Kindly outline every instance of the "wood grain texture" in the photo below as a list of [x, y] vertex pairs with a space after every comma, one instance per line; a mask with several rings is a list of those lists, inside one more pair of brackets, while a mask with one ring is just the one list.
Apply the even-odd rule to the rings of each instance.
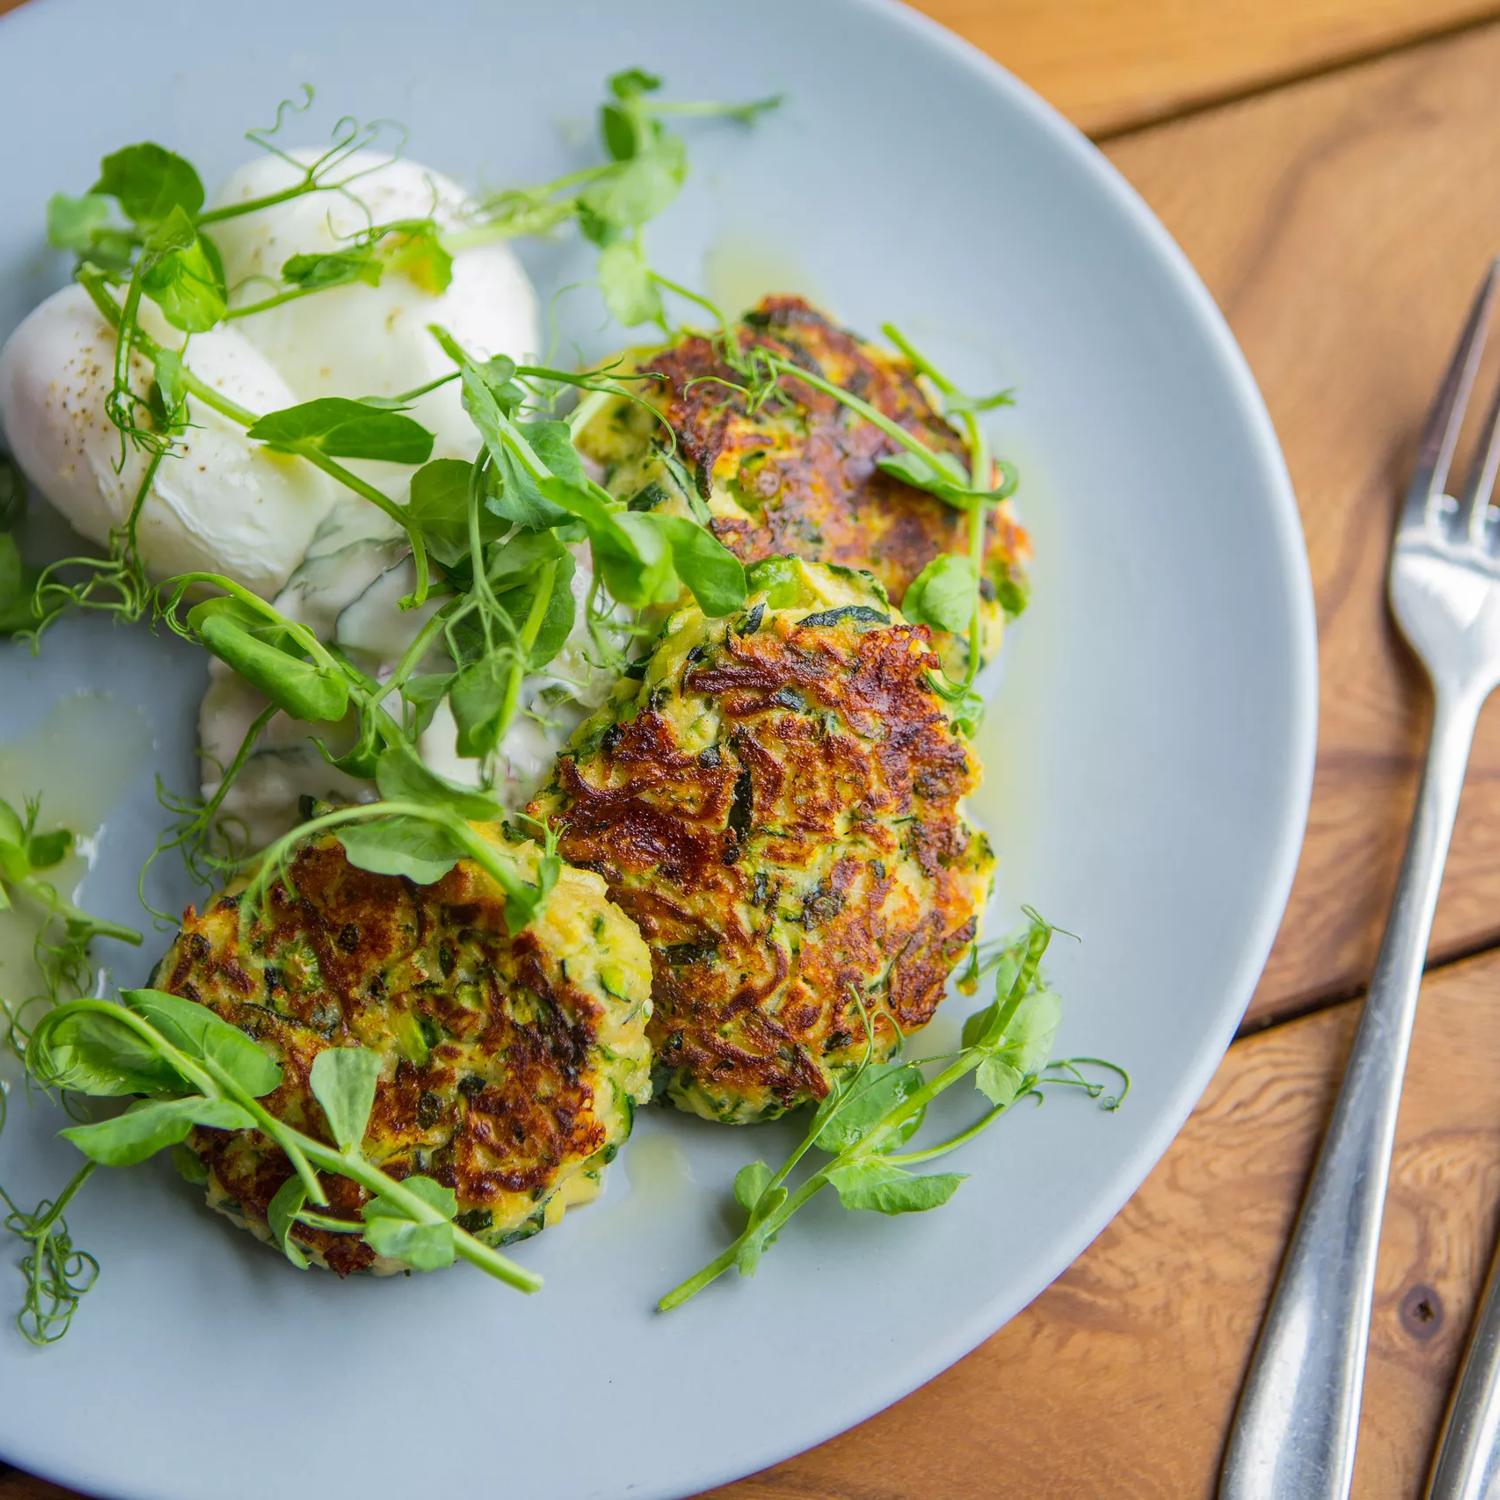
[[1500, 14], [1494, 0], [1183, 0], [916, 0], [914, 4], [996, 58], [1092, 135], [1116, 132], [1310, 72], [1321, 70]]
[[[1500, 73], [1499, 25], [1285, 89], [1118, 142], [1108, 153], [1177, 237], [1227, 314], [1267, 399], [1299, 497], [1317, 594], [1322, 683], [1319, 762], [1307, 842], [1285, 925], [1249, 1014], [1263, 1021], [1320, 996], [1354, 993], [1370, 972], [1408, 823], [1429, 711], [1426, 687], [1386, 616], [1383, 581], [1396, 496], [1405, 482], [1418, 429], [1482, 269], [1500, 247], [1500, 113], [1494, 108], [1494, 80]], [[1433, 950], [1439, 958], [1472, 951], [1500, 937], [1500, 703], [1483, 716], [1437, 920]]]
[[[714, 1500], [991, 1500], [1192, 1500], [1210, 1497], [1233, 1404], [1352, 1031], [1355, 1006], [1345, 1004], [1236, 1044], [1197, 1112], [1137, 1196], [1074, 1267], [1032, 1306], [970, 1357], [882, 1415], [817, 1449], [714, 1494]], [[1500, 1218], [1500, 953], [1447, 968], [1429, 981], [1416, 1034], [1385, 1225], [1355, 1488], [1359, 1500], [1411, 1500], [1423, 1474]], [[802, 1357], [834, 1359], [834, 1351], [810, 1341]]]

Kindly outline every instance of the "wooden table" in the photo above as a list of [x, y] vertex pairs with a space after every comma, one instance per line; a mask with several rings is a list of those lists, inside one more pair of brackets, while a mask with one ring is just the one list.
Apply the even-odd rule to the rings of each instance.
[[[714, 1494], [714, 1500], [892, 1500], [1006, 1496], [1013, 1500], [1209, 1496], [1237, 1388], [1338, 1076], [1395, 878], [1429, 709], [1425, 688], [1383, 612], [1382, 579], [1393, 503], [1424, 407], [1483, 263], [1500, 248], [1500, 0], [924, 0], [925, 8], [1017, 72], [1097, 139], [1179, 239], [1228, 316], [1269, 402], [1299, 496], [1317, 593], [1323, 688], [1319, 762], [1308, 839], [1284, 928], [1238, 1040], [1188, 1126], [1126, 1210], [1051, 1290], [975, 1353], [902, 1403], [822, 1447]], [[1386, 1224], [1355, 1491], [1370, 1500], [1412, 1495], [1420, 1481], [1500, 1216], [1500, 706], [1483, 721], [1442, 899], [1406, 1092]], [[58, 1500], [65, 1492], [14, 1471], [0, 1475], [0, 1500]]]

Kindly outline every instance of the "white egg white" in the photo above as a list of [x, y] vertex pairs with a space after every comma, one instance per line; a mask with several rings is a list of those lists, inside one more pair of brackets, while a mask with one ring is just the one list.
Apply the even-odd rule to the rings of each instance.
[[[427, 330], [430, 323], [442, 324], [467, 348], [481, 357], [504, 353], [518, 359], [536, 353], [540, 343], [536, 294], [511, 249], [499, 243], [466, 249], [454, 257], [451, 285], [438, 295], [424, 290], [399, 271], [387, 270], [377, 286], [359, 283], [328, 289], [246, 318], [240, 326], [303, 399], [330, 396], [394, 396], [450, 372], [453, 365]], [[283, 264], [292, 256], [337, 250], [365, 228], [429, 215], [444, 229], [459, 224], [467, 195], [455, 181], [418, 163], [360, 151], [337, 165], [335, 180], [354, 179], [344, 192], [316, 192], [215, 224], [210, 232], [222, 255], [233, 306], [248, 306], [273, 292]], [[436, 435], [435, 455], [468, 458], [478, 445], [454, 383], [417, 399], [411, 414]], [[294, 186], [301, 174], [289, 162], [267, 154], [235, 171], [214, 200], [222, 208]], [[317, 153], [292, 152], [294, 159], [311, 164]]]
[[[115, 334], [81, 287], [70, 285], [35, 308], [0, 350], [0, 419], [10, 451], [32, 482], [83, 536], [102, 545], [129, 514], [148, 462], [148, 455], [127, 444], [122, 465], [121, 435], [105, 414], [116, 350]], [[145, 566], [157, 578], [195, 569], [222, 572], [264, 596], [276, 593], [291, 572], [336, 496], [330, 480], [300, 460], [272, 453], [245, 437], [242, 428], [193, 401], [190, 427], [158, 471], [139, 519], [137, 536]], [[294, 404], [295, 394], [260, 352], [231, 327], [194, 336], [188, 358], [194, 373], [230, 399], [258, 413]], [[148, 307], [143, 307], [142, 327], [161, 342], [175, 348], [182, 340]], [[133, 360], [132, 387], [144, 393], [152, 376], [144, 359]]]

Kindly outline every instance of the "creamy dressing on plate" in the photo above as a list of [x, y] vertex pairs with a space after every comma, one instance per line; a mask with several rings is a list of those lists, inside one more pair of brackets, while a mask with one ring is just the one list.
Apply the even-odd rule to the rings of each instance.
[[[375, 679], [387, 679], [439, 601], [418, 610], [400, 611], [399, 602], [414, 586], [414, 571], [394, 525], [371, 506], [335, 509], [317, 532], [304, 559], [275, 601], [275, 607], [339, 648]], [[500, 746], [493, 765], [495, 795], [511, 810], [519, 809], [548, 778], [556, 755], [586, 714], [606, 699], [615, 675], [593, 664], [583, 612], [592, 573], [586, 545], [573, 548], [576, 624], [562, 650], [543, 671], [528, 675], [521, 693], [520, 710]], [[314, 741], [320, 737], [336, 754], [350, 743], [350, 727], [304, 724], [278, 713], [268, 724], [221, 806], [221, 826], [250, 850], [260, 847], [297, 824], [302, 797], [345, 803], [373, 799], [374, 787], [331, 766]], [[213, 661], [199, 722], [204, 797], [212, 797], [266, 700], [221, 662]], [[480, 762], [457, 754], [457, 727], [445, 700], [419, 738], [417, 751], [429, 768], [459, 784], [478, 785]], [[443, 670], [444, 660], [436, 653], [420, 670]]]
[[[110, 815], [151, 752], [152, 727], [141, 709], [101, 694], [83, 693], [61, 699], [34, 730], [0, 746], [0, 794], [23, 818], [26, 799], [40, 797], [42, 830], [64, 827], [74, 834], [74, 849], [63, 862], [40, 875], [66, 899], [77, 900], [81, 882], [93, 864]], [[33, 955], [40, 911], [24, 901], [15, 909], [0, 910], [0, 993], [12, 1006], [40, 990], [42, 979]], [[0, 1048], [0, 1079], [19, 1078], [21, 1066], [8, 1052]]]

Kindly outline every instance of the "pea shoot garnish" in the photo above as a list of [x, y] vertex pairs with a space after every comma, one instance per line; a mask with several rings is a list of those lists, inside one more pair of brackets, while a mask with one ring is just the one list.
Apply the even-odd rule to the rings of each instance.
[[[437, 1269], [461, 1258], [520, 1291], [536, 1291], [541, 1280], [454, 1223], [457, 1206], [453, 1192], [428, 1176], [413, 1175], [397, 1181], [365, 1157], [360, 1147], [375, 1098], [378, 1058], [361, 1047], [337, 1047], [320, 1052], [311, 1067], [310, 1087], [328, 1122], [333, 1145], [276, 1118], [260, 1101], [280, 1085], [283, 1069], [243, 1032], [191, 1000], [154, 990], [126, 990], [118, 1003], [82, 998], [57, 1007], [38, 1023], [27, 1046], [27, 1069], [39, 1084], [99, 1098], [133, 1097], [138, 1101], [118, 1116], [61, 1132], [93, 1163], [115, 1167], [133, 1165], [186, 1140], [195, 1125], [225, 1130], [258, 1130], [278, 1146], [294, 1169], [287, 1186], [271, 1201], [271, 1228], [285, 1256], [302, 1269], [309, 1263], [289, 1234], [297, 1221], [336, 1233], [361, 1235], [376, 1254], [400, 1260], [415, 1270]], [[319, 1173], [350, 1179], [370, 1195], [357, 1222], [319, 1213], [329, 1200]]]
[[[1022, 1098], [1037, 1096], [1048, 1086], [1081, 1087], [1110, 1111], [1118, 1108], [1129, 1088], [1129, 1076], [1116, 1066], [1090, 1058], [1048, 1062], [1060, 1015], [1059, 1000], [1043, 979], [1039, 967], [1055, 929], [1032, 912], [1028, 928], [1005, 947], [995, 962], [994, 1001], [967, 1019], [959, 1052], [920, 1060], [865, 1061], [823, 1099], [800, 1142], [775, 1171], [759, 1160], [742, 1167], [734, 1181], [734, 1197], [746, 1216], [744, 1230], [718, 1257], [660, 1299], [659, 1311], [676, 1309], [732, 1268], [749, 1277], [793, 1215], [824, 1189], [832, 1187], [844, 1208], [892, 1215], [931, 1210], [947, 1202], [965, 1179], [963, 1173], [912, 1171], [971, 1142]], [[970, 1076], [989, 1107], [974, 1124], [933, 1145], [912, 1145], [933, 1100]], [[1081, 1065], [1099, 1066], [1120, 1077], [1121, 1088], [1112, 1096], [1082, 1072]], [[795, 1170], [811, 1152], [824, 1159], [794, 1183]]]
[[[21, 813], [0, 799], [0, 910], [12, 911], [34, 925], [33, 957], [41, 988], [25, 998], [0, 999], [0, 1019], [5, 1023], [4, 1046], [23, 1057], [31, 1026], [58, 1004], [64, 992], [90, 988], [94, 982], [92, 946], [98, 938], [138, 946], [142, 940], [140, 932], [90, 915], [63, 897], [53, 883], [52, 874], [74, 850], [74, 835], [65, 828], [42, 828], [40, 803], [32, 798]], [[65, 1335], [82, 1296], [91, 1288], [98, 1273], [98, 1261], [74, 1245], [63, 1213], [92, 1173], [95, 1164], [86, 1161], [57, 1195], [27, 1211], [0, 1185], [1, 1225], [25, 1247], [19, 1265], [27, 1287], [15, 1323], [27, 1341], [42, 1346]], [[0, 1084], [0, 1134], [6, 1121], [7, 1094]]]

